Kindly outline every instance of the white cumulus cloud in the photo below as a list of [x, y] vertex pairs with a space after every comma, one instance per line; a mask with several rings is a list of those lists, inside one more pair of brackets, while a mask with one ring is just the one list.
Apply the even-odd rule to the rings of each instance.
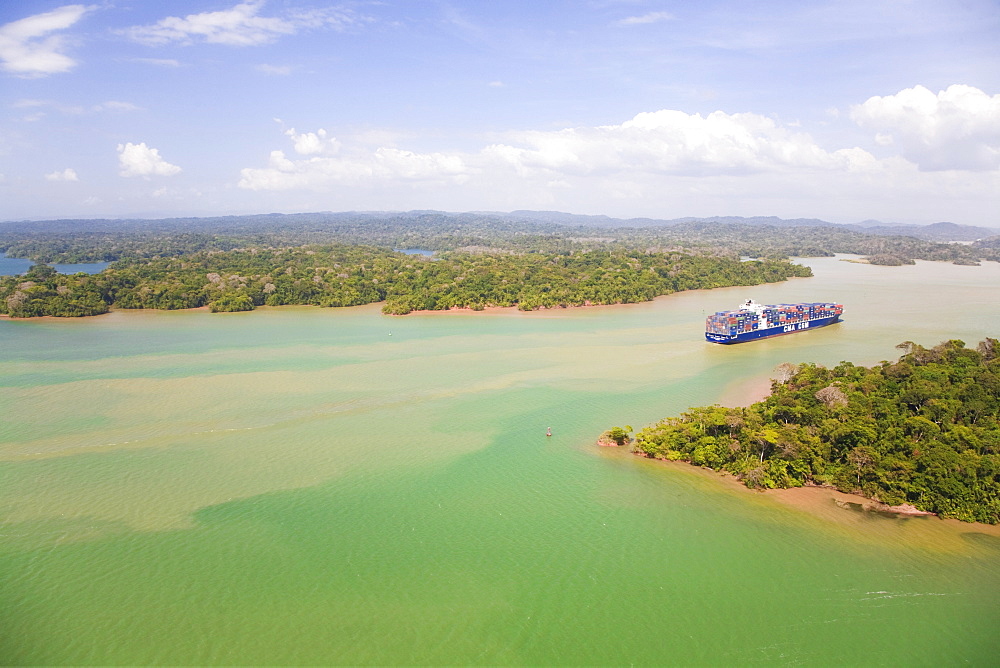
[[876, 172], [880, 167], [875, 157], [858, 147], [827, 151], [816, 144], [807, 134], [778, 125], [769, 118], [753, 114], [727, 114], [720, 111], [704, 116], [671, 110], [642, 113], [618, 125], [570, 128], [557, 131], [508, 132], [503, 142], [489, 144], [475, 152], [442, 151], [418, 152], [395, 146], [367, 147], [359, 136], [344, 145], [323, 131], [299, 133], [294, 129], [284, 131], [299, 158], [292, 159], [279, 149], [271, 152], [267, 167], [242, 169], [240, 187], [256, 190], [323, 189], [334, 186], [418, 181], [461, 184], [477, 179], [487, 183], [494, 179], [521, 181], [527, 187], [547, 188], [556, 183], [564, 187], [568, 179], [614, 179], [619, 182], [668, 176], [733, 176], [798, 171], [825, 172]]
[[904, 157], [918, 165], [921, 170], [934, 171], [954, 169], [978, 171], [1000, 169], [1000, 95], [989, 95], [977, 88], [966, 85], [952, 85], [936, 94], [920, 85], [883, 97], [875, 96], [851, 109], [851, 117], [859, 126], [876, 131], [875, 140], [879, 145], [895, 147]]
[[483, 153], [511, 166], [524, 175], [534, 169], [576, 175], [621, 172], [646, 172], [685, 175], [757, 173], [788, 168], [807, 168], [824, 170], [861, 169], [875, 160], [861, 149], [845, 149], [829, 152], [816, 145], [808, 135], [779, 126], [770, 118], [748, 113], [727, 114], [718, 110], [706, 116], [673, 110], [641, 113], [620, 125], [574, 128], [557, 131], [537, 131], [514, 134], [515, 142], [488, 146]]
[[45, 175], [45, 178], [50, 181], [79, 181], [78, 175], [73, 168], [67, 168], [61, 171], [56, 171]]
[[282, 150], [271, 151], [267, 168], [246, 168], [241, 171], [239, 187], [252, 190], [325, 190], [334, 185], [370, 185], [374, 183], [411, 182], [423, 181], [461, 183], [468, 169], [460, 156], [438, 153], [418, 153], [392, 148], [382, 147], [373, 152], [355, 152], [350, 155], [331, 157], [315, 156], [297, 161], [289, 160]]
[[334, 154], [338, 152], [340, 148], [340, 143], [337, 139], [332, 137], [328, 138], [325, 130], [321, 128], [315, 133], [297, 133], [293, 127], [284, 133], [293, 140], [293, 147], [296, 153], [301, 155]]
[[160, 155], [157, 149], [148, 147], [145, 143], [134, 144], [129, 142], [125, 144], [119, 144], [117, 150], [119, 155], [120, 175], [126, 177], [141, 176], [146, 177], [155, 175], [160, 176], [167, 176], [174, 175], [182, 171], [180, 167], [166, 162]]
[[270, 43], [283, 36], [291, 35], [303, 29], [314, 29], [325, 28], [342, 29], [362, 20], [347, 9], [334, 7], [304, 11], [289, 12], [282, 16], [264, 16], [258, 15], [264, 3], [259, 0], [240, 3], [229, 9], [188, 15], [184, 17], [167, 17], [152, 25], [132, 27], [125, 32], [132, 40], [151, 45], [161, 45], [174, 42], [187, 43], [201, 40], [206, 42], [234, 46], [252, 46]]
[[24, 77], [37, 77], [69, 71], [76, 65], [76, 61], [64, 53], [66, 42], [64, 36], [51, 34], [72, 27], [82, 16], [93, 8], [82, 5], [67, 5], [48, 12], [37, 14], [0, 26], [0, 69]]

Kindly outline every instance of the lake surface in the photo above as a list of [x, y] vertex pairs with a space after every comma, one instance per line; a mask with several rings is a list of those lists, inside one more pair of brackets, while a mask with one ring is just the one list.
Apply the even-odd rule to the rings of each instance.
[[[600, 432], [613, 425], [641, 425], [740, 393], [784, 362], [872, 363], [898, 356], [895, 345], [908, 339], [929, 346], [951, 337], [974, 343], [1000, 334], [1000, 264], [875, 267], [826, 258], [806, 260], [817, 276], [773, 285], [680, 293], [645, 304], [526, 313], [501, 311], [382, 316], [377, 305], [344, 309], [281, 307], [245, 313], [119, 312], [87, 319], [0, 320], [0, 658], [3, 664], [316, 664], [995, 665], [1000, 645], [1000, 535], [995, 528], [924, 518], [898, 518], [838, 508], [827, 491], [798, 506], [741, 488], [714, 473], [655, 462], [593, 445]], [[760, 302], [837, 301], [845, 304], [844, 323], [734, 347], [704, 342], [704, 317], [751, 297]]]
[[[19, 258], [10, 258], [0, 251], [0, 276], [11, 275], [17, 275], [25, 273], [35, 262], [29, 259]], [[72, 274], [80, 272], [91, 274], [95, 274], [104, 270], [111, 263], [107, 262], [99, 262], [95, 263], [82, 263], [68, 264], [58, 263], [50, 265], [58, 272], [65, 274]]]

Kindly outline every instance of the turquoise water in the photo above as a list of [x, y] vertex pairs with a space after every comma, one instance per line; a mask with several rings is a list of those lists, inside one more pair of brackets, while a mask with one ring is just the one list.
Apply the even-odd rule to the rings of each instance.
[[[894, 357], [903, 339], [931, 345], [948, 337], [974, 342], [1000, 332], [1000, 264], [966, 267], [934, 264], [889, 268], [810, 259], [817, 277], [775, 285], [685, 293], [638, 305], [530, 313], [511, 311], [382, 316], [377, 305], [347, 309], [278, 308], [238, 314], [121, 312], [79, 320], [0, 321], [0, 660], [15, 664], [622, 664], [993, 665], [998, 651], [1000, 535], [994, 528], [923, 518], [901, 519], [838, 508], [829, 496], [790, 504], [737, 487], [713, 474], [645, 460], [593, 445], [598, 433], [615, 424], [641, 425], [694, 406], [744, 394], [744, 382], [764, 379], [780, 362], [869, 363]], [[846, 304], [843, 324], [736, 347], [706, 344], [701, 329], [706, 314], [733, 306], [749, 296], [763, 303], [836, 300]]]

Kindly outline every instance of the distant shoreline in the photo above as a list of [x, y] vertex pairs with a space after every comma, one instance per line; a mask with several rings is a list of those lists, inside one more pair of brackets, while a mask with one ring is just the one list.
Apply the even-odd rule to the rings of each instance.
[[651, 303], [651, 302], [672, 295], [659, 295], [652, 300], [639, 302], [603, 304], [597, 304], [589, 302], [579, 305], [558, 306], [552, 307], [542, 306], [529, 310], [520, 310], [517, 305], [507, 306], [488, 306], [481, 309], [475, 309], [465, 306], [453, 306], [446, 309], [424, 309], [414, 310], [404, 315], [388, 314], [394, 317], [404, 317], [412, 315], [422, 315], [456, 313], [468, 313], [472, 314], [514, 312], [526, 314], [544, 312], [563, 312], [578, 309], [603, 308], [617, 308]]
[[[404, 315], [379, 313], [387, 317], [401, 318], [413, 315], [442, 315], [451, 313], [472, 314], [480, 314], [519, 313], [526, 314], [546, 312], [560, 312], [585, 308], [617, 308], [647, 304], [651, 302], [634, 302], [630, 303], [604, 304], [588, 304], [560, 307], [549, 307], [541, 306], [531, 310], [521, 310], [516, 305], [507, 307], [490, 306], [479, 309], [455, 306], [447, 309], [430, 309], [416, 310]], [[209, 305], [182, 309], [126, 308], [111, 306], [107, 312], [90, 316], [55, 316], [49, 315], [25, 317], [16, 317], [0, 312], [0, 320], [23, 321], [69, 321], [108, 315], [112, 313], [132, 313], [147, 312], [154, 313], [209, 312]], [[341, 307], [329, 307], [312, 304], [287, 304], [272, 306], [265, 305], [257, 306], [251, 311], [219, 312], [212, 315], [224, 315], [228, 313], [250, 313], [254, 311], [265, 311], [269, 309], [298, 308], [313, 308], [323, 310], [336, 310], [344, 308], [356, 308], [382, 305], [385, 301]], [[670, 295], [663, 295], [654, 299], [659, 299]]]

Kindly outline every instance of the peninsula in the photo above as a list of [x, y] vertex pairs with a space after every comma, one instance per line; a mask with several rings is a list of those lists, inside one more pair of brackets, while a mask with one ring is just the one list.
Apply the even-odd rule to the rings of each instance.
[[[823, 485], [870, 498], [888, 506], [909, 506], [919, 511], [970, 522], [1000, 524], [1000, 341], [989, 337], [970, 350], [959, 340], [949, 340], [929, 349], [909, 341], [897, 346], [904, 352], [898, 360], [864, 368], [845, 361], [831, 369], [813, 364], [784, 365], [767, 398], [744, 408], [699, 407], [639, 430], [634, 437], [633, 452], [650, 458], [677, 460], [733, 474], [749, 487], [763, 489]], [[602, 436], [602, 444], [630, 444], [629, 428], [614, 427]]]

